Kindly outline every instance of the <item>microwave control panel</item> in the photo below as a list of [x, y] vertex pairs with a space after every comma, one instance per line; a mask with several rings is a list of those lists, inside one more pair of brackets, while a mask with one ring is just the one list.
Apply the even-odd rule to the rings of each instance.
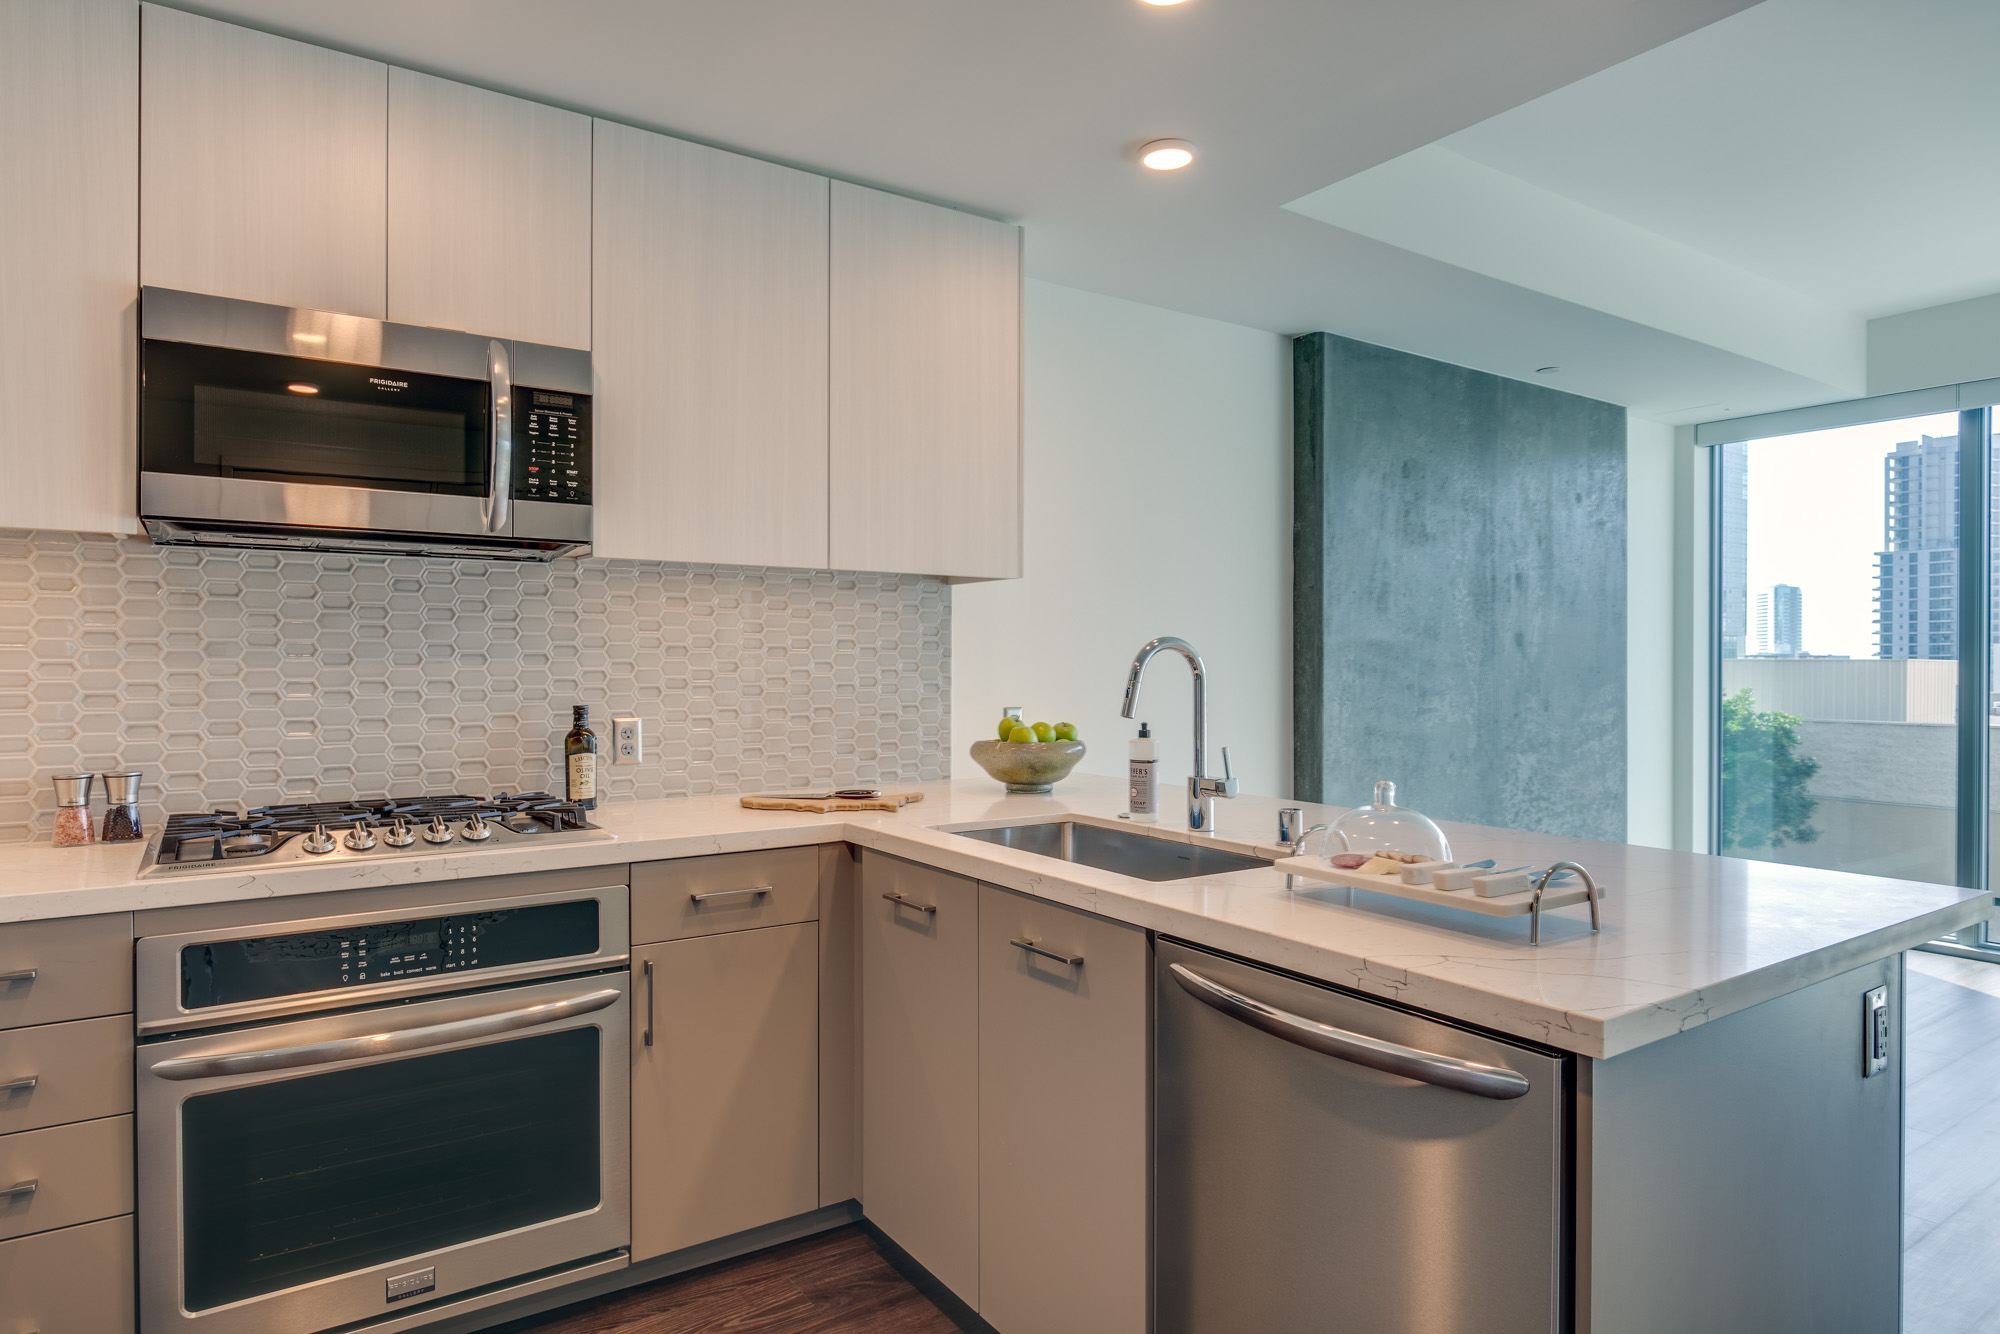
[[434, 974], [454, 973], [593, 954], [599, 947], [598, 900], [589, 899], [235, 940], [191, 944], [181, 949], [181, 1004], [185, 1010], [367, 986]]
[[580, 504], [591, 504], [590, 395], [523, 388], [517, 394], [514, 429], [514, 499]]

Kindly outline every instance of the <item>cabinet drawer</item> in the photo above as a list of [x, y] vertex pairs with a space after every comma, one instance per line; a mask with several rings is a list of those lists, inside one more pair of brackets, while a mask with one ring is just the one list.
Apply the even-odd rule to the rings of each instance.
[[[0, 1031], [0, 1135], [128, 1113], [133, 1109], [133, 1034], [131, 1021], [122, 1015], [107, 1018]], [[18, 1087], [32, 1078], [33, 1087]]]
[[134, 1231], [130, 1217], [120, 1217], [0, 1243], [0, 1330], [10, 1334], [130, 1334], [135, 1326]]
[[0, 1030], [132, 1011], [133, 929], [128, 913], [106, 916], [0, 925]]
[[0, 1198], [0, 1239], [19, 1237], [131, 1212], [133, 1208], [133, 1118], [128, 1115], [0, 1136], [0, 1193], [17, 1184], [35, 1183], [34, 1190]]
[[632, 868], [632, 942], [639, 945], [738, 930], [817, 920], [818, 907], [818, 849], [805, 847], [636, 864]]

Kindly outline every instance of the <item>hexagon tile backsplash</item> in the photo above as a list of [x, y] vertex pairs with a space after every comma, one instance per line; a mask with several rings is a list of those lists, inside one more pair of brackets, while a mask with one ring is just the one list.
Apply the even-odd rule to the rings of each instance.
[[46, 836], [53, 820], [52, 774], [132, 768], [145, 772], [144, 817], [233, 803], [555, 787], [572, 703], [588, 703], [601, 738], [613, 713], [640, 717], [647, 751], [642, 766], [600, 768], [608, 800], [869, 781], [923, 781], [948, 776], [950, 592], [941, 581], [925, 577], [584, 560], [545, 565], [161, 548], [142, 540], [48, 532], [0, 531], [0, 841]]

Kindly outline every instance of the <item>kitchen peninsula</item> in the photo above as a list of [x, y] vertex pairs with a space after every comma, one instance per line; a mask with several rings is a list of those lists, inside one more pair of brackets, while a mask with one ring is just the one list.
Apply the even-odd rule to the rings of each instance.
[[[1176, 1091], [1148, 1085], [1154, 951], [1193, 949], [1220, 966], [1314, 981], [1461, 1029], [1520, 1042], [1561, 1071], [1548, 1278], [1554, 1317], [1594, 1331], [1684, 1331], [1711, 1311], [1765, 1310], [1771, 1329], [1866, 1328], [1796, 1312], [1800, 1291], [1879, 1311], [1897, 1298], [1893, 1210], [1839, 1209], [1829, 1191], [1894, 1190], [1899, 1170], [1899, 1041], [1889, 1039], [1889, 1079], [1863, 1079], [1863, 994], [1885, 985], [1900, 1024], [1901, 951], [1989, 915], [1991, 899], [1944, 887], [1465, 826], [1446, 826], [1462, 856], [1586, 864], [1606, 888], [1600, 934], [1580, 906], [1548, 913], [1540, 946], [1528, 945], [1525, 919], [1489, 919], [1288, 878], [1269, 866], [1153, 882], [962, 836], [960, 831], [1051, 820], [1116, 828], [1121, 785], [1079, 776], [1050, 796], [1006, 795], [984, 778], [923, 785], [924, 800], [891, 814], [746, 811], [731, 796], [616, 804], [594, 814], [614, 838], [558, 845], [436, 849], [230, 874], [138, 875], [138, 848], [0, 850], [0, 921], [51, 930], [91, 923], [126, 941], [151, 938], [215, 926], [391, 912], [403, 902], [447, 903], [606, 884], [632, 899], [632, 1267], [514, 1296], [508, 1314], [562, 1297], [866, 1215], [998, 1330], [1142, 1330], [1151, 1308], [1172, 1328], [1167, 1292], [1145, 1284], [1150, 1175], [1144, 1126]], [[713, 1169], [747, 1174], [712, 1228], [687, 1214], [651, 1123], [665, 1113], [645, 1072], [657, 1023], [686, 1060], [690, 1023], [715, 1023], [683, 948], [749, 948], [760, 941], [817, 967], [785, 973], [758, 1025], [770, 1061], [803, 1070], [805, 1174], [788, 1195], [732, 1138], [728, 1090], [688, 1116], [715, 1140], [692, 1147]], [[1212, 838], [1161, 825], [1144, 836], [1275, 860], [1278, 801], [1244, 796], [1222, 806]], [[39, 965], [40, 977], [0, 995], [2, 1025], [83, 963], [33, 956], [40, 937], [32, 927], [0, 934], [0, 973]], [[727, 1058], [744, 1088], [776, 1098], [790, 1085], [748, 1042]], [[917, 941], [952, 947], [964, 906], [968, 970], [939, 972], [895, 953]], [[1841, 1173], [1744, 1174], [1745, 1162], [1841, 1154]], [[962, 1121], [940, 1125], [910, 1100], [968, 1098]], [[1039, 1167], [1034, 1201], [1007, 1199], [1025, 1151]], [[1036, 1075], [1085, 1087], [1074, 1102], [1018, 1084]], [[106, 996], [131, 956], [114, 950], [94, 958]], [[804, 888], [787, 886], [774, 858], [804, 856]], [[970, 1027], [956, 1045], [934, 1041], [962, 1005]], [[734, 1214], [735, 1198], [785, 1200], [763, 1216]], [[1006, 1031], [1010, 1020], [1048, 1026], [1038, 1039]], [[1017, 1012], [999, 986], [1034, 989]], [[1088, 1006], [1053, 1020], [1037, 1004]], [[598, 947], [609, 952], [625, 937], [621, 920]], [[932, 1155], [936, 1172], [898, 1170]]]

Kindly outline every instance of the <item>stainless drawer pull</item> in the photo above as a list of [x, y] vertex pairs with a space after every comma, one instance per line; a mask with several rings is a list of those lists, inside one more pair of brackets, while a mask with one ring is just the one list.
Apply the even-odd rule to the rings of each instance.
[[10, 1094], [16, 1092], [28, 1092], [34, 1090], [38, 1084], [38, 1076], [31, 1075], [24, 1078], [13, 1080], [9, 1082], [0, 1082], [0, 1095]]
[[898, 893], [889, 892], [882, 895], [884, 899], [890, 901], [894, 904], [927, 914], [935, 914], [937, 910], [936, 904], [925, 904], [916, 902]]
[[708, 901], [745, 896], [762, 896], [774, 892], [771, 886], [755, 887], [715, 891], [690, 895], [691, 902], [698, 905]]
[[1082, 955], [1066, 955], [1043, 948], [1029, 938], [1014, 938], [1010, 943], [1034, 955], [1040, 956], [1069, 966], [1082, 967], [1085, 961]]
[[1238, 992], [1177, 963], [1168, 965], [1178, 985], [1198, 1000], [1246, 1025], [1319, 1053], [1393, 1075], [1498, 1100], [1516, 1099], [1530, 1091], [1529, 1080], [1515, 1071], [1431, 1053], [1369, 1037], [1298, 1016]]
[[643, 973], [646, 984], [647, 998], [646, 1022], [643, 1034], [643, 1045], [651, 1048], [654, 1044], [654, 1017], [656, 984], [653, 960], [643, 962]]
[[10, 1187], [0, 1188], [0, 1199], [6, 1199], [33, 1195], [38, 1189], [38, 1179], [23, 1180]]
[[188, 1080], [328, 1064], [430, 1048], [553, 1023], [606, 1008], [620, 999], [620, 991], [607, 989], [567, 996], [517, 1009], [432, 1025], [291, 1047], [172, 1058], [152, 1064], [151, 1074], [169, 1080]]
[[17, 982], [32, 982], [38, 977], [38, 969], [31, 968], [5, 973], [0, 973], [0, 984], [7, 984]]

